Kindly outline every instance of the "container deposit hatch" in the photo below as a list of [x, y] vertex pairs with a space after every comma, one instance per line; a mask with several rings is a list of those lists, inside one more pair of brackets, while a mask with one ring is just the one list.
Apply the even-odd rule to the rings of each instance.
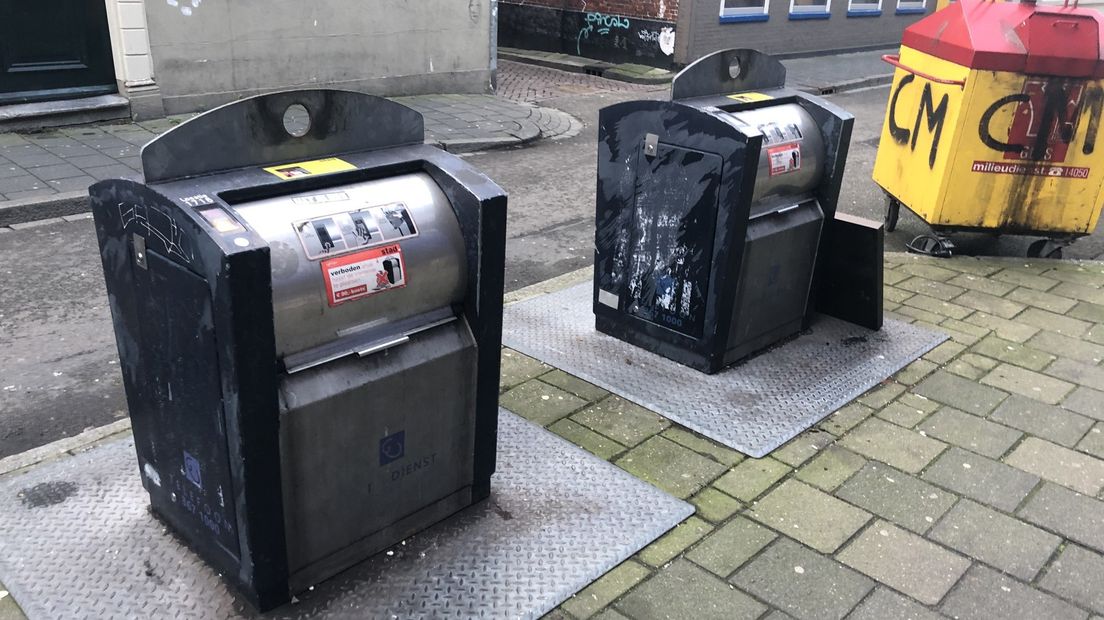
[[881, 325], [882, 226], [835, 212], [854, 117], [823, 99], [784, 88], [785, 69], [779, 61], [753, 50], [727, 50], [703, 58], [684, 69], [673, 81], [670, 101], [632, 101], [604, 108], [600, 113], [593, 306], [598, 330], [710, 374], [804, 329], [814, 308], [877, 330]]
[[487, 496], [495, 458], [506, 196], [494, 183], [454, 156], [424, 144], [421, 114], [385, 99], [345, 91], [313, 90], [259, 96], [223, 106], [174, 128], [142, 149], [145, 184], [119, 180], [97, 183], [90, 191], [143, 484], [154, 512], [263, 611], [306, 588]]

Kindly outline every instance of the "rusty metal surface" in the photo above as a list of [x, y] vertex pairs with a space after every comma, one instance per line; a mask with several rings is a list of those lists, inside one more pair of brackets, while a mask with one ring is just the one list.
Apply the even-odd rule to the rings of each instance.
[[889, 319], [878, 332], [829, 317], [819, 315], [807, 333], [714, 375], [708, 375], [595, 331], [591, 300], [592, 283], [584, 283], [507, 307], [504, 316], [503, 344], [593, 383], [752, 457], [764, 456], [946, 339], [946, 335]]
[[[263, 616], [267, 618], [537, 618], [689, 516], [693, 508], [509, 412], [500, 411], [498, 472], [492, 479], [492, 497], [302, 594], [296, 601]], [[135, 469], [133, 440], [121, 439], [0, 482], [0, 578], [30, 618], [235, 618], [256, 616], [213, 571], [177, 541], [148, 511], [148, 499]]]

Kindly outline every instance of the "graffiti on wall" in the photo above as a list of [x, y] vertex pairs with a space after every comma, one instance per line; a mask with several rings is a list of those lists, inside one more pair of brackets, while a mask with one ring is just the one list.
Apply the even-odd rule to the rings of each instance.
[[674, 52], [675, 32], [673, 28], [668, 27], [664, 27], [659, 30], [649, 29], [642, 29], [637, 31], [637, 35], [640, 40], [645, 43], [656, 43], [664, 55], [671, 56]]
[[674, 23], [629, 15], [605, 13], [594, 11], [552, 10], [509, 2], [492, 4], [500, 6], [498, 37], [500, 45], [576, 55], [613, 63], [638, 63], [671, 69], [674, 63], [676, 35]]
[[589, 39], [592, 33], [601, 36], [608, 36], [614, 31], [614, 47], [628, 49], [627, 33], [631, 26], [630, 20], [626, 17], [615, 15], [609, 15], [598, 12], [588, 12], [585, 17], [585, 23], [579, 32], [577, 39], [577, 54], [582, 55], [581, 47], [583, 39]]
[[179, 8], [180, 12], [185, 16], [192, 16], [194, 9], [197, 9], [201, 5], [203, 0], [167, 0], [168, 6]]

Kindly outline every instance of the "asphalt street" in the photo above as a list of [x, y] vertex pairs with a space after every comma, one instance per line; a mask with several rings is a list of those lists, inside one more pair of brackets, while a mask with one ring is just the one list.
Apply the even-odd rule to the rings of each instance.
[[[84, 220], [46, 225], [0, 234], [0, 458], [124, 417], [125, 405], [92, 222]], [[509, 291], [591, 264], [592, 254], [597, 115], [600, 108], [619, 101], [645, 97], [663, 98], [665, 91], [648, 92], [581, 92], [539, 101], [540, 105], [565, 111], [585, 123], [583, 131], [573, 138], [540, 141], [530, 146], [468, 155], [469, 161], [500, 183], [510, 194], [506, 279]], [[883, 196], [870, 177], [889, 87], [879, 87], [830, 97], [834, 102], [857, 115], [840, 207], [842, 211], [880, 220], [886, 207]], [[975, 235], [958, 239], [959, 253], [1023, 256], [1030, 239]], [[910, 238], [927, 230], [917, 218], [903, 213], [897, 231], [886, 237], [886, 250], [901, 251]], [[1066, 249], [1067, 258], [1100, 258], [1104, 253], [1101, 230]]]

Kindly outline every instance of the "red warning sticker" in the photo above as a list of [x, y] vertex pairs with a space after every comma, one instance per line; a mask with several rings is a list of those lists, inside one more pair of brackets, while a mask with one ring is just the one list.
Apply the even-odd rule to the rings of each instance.
[[770, 176], [778, 175], [796, 171], [800, 169], [801, 165], [801, 151], [799, 143], [790, 143], [767, 148], [767, 153], [769, 160], [769, 172]]
[[393, 244], [324, 260], [321, 264], [329, 304], [333, 306], [372, 295], [387, 290], [404, 287], [408, 280], [400, 246]]

